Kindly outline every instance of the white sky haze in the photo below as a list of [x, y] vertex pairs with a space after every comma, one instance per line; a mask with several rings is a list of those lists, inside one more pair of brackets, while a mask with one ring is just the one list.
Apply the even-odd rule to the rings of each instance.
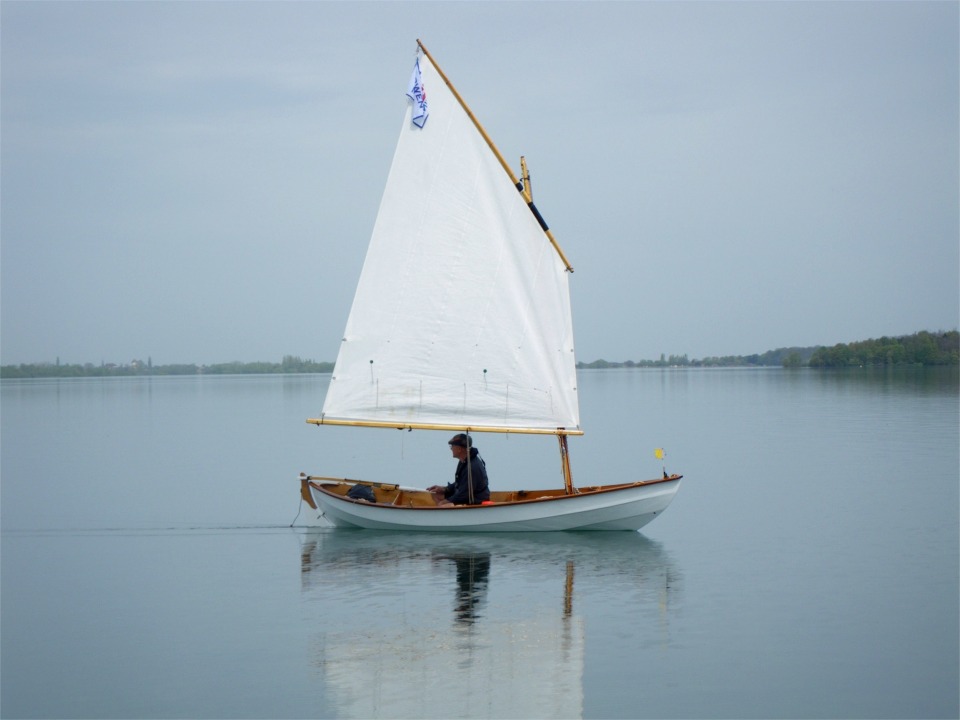
[[154, 364], [278, 360], [285, 355], [334, 361], [403, 117], [406, 88], [419, 36], [515, 168], [526, 155], [538, 206], [575, 269], [571, 282], [578, 360], [639, 360], [677, 353], [699, 358], [957, 328], [960, 311], [960, 55], [960, 4], [955, 2], [267, 3], [5, 2], [0, 5], [0, 333], [2, 363], [154, 360]]

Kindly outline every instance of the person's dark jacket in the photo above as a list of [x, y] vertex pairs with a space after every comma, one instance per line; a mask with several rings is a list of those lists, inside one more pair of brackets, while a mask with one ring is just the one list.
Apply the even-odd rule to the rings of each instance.
[[[489, 499], [490, 495], [485, 465], [476, 448], [470, 448], [470, 479], [472, 480], [474, 504], [478, 504]], [[468, 461], [462, 459], [457, 466], [454, 482], [447, 485], [444, 494], [446, 499], [457, 505], [471, 504], [469, 498], [468, 475]]]

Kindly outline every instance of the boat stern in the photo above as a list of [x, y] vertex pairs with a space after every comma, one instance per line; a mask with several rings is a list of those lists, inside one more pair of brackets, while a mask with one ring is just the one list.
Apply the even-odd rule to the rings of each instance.
[[313, 498], [310, 490], [309, 479], [306, 473], [301, 472], [299, 476], [301, 487], [300, 491], [302, 500], [310, 507], [315, 510], [319, 509]]

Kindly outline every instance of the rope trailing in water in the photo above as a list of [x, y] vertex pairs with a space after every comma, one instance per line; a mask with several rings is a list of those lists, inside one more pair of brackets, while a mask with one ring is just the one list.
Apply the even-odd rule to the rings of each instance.
[[298, 510], [296, 515], [294, 519], [291, 523], [289, 527], [293, 528], [301, 512], [303, 503], [303, 499], [302, 495], [299, 501]]

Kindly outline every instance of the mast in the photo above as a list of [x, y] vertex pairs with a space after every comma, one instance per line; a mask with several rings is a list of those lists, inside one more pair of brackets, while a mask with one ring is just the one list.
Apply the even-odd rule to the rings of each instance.
[[543, 218], [534, 204], [529, 193], [524, 190], [524, 186], [517, 178], [504, 158], [474, 114], [432, 56], [419, 39], [417, 39], [418, 46], [430, 60], [437, 72], [466, 113], [518, 190], [525, 197], [528, 206], [565, 266], [567, 271], [573, 273], [573, 268]]
[[526, 199], [528, 203], [532, 203], [532, 187], [528, 167], [524, 156], [521, 156], [520, 161], [521, 167], [522, 189], [521, 191]]
[[558, 435], [558, 439], [560, 448], [562, 471], [564, 479], [565, 494], [572, 495], [579, 493], [573, 485], [568, 450], [567, 435]]
[[[564, 435], [558, 435], [559, 447], [561, 459], [561, 467], [564, 480], [565, 494], [572, 495], [578, 493], [573, 484], [569, 456], [567, 437]], [[520, 160], [522, 183], [522, 192], [528, 204], [533, 207], [532, 186], [528, 167], [524, 156], [521, 156]]]

